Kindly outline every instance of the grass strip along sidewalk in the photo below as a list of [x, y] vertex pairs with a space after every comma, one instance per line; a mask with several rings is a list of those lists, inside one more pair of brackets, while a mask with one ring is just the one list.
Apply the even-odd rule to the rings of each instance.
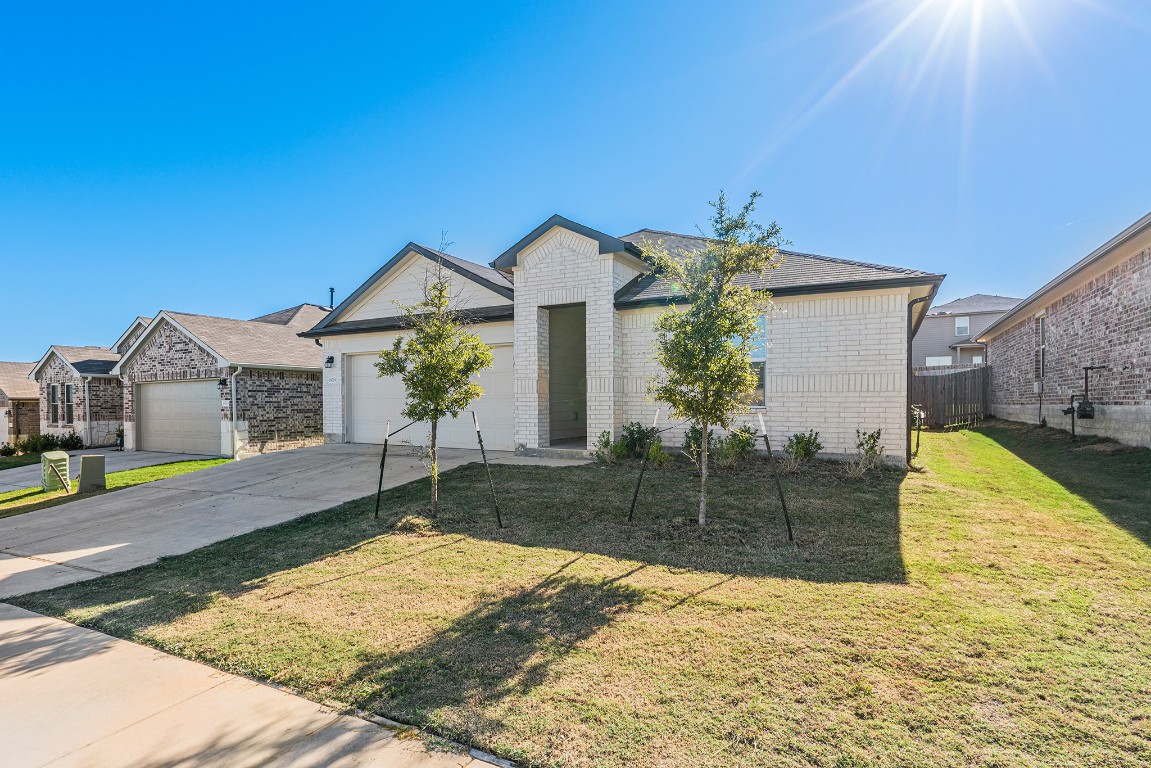
[[0, 518], [52, 507], [79, 499], [93, 497], [121, 489], [189, 473], [228, 462], [230, 459], [208, 459], [167, 463], [106, 474], [107, 489], [83, 494], [74, 493], [79, 484], [77, 479], [71, 480], [71, 493], [61, 491], [45, 492], [38, 487], [0, 493]]
[[357, 501], [134, 570], [13, 600], [20, 605], [232, 671], [279, 683], [316, 700], [338, 700], [533, 766], [1083, 766], [1146, 766], [1151, 756], [1151, 452], [998, 422], [976, 431], [924, 434], [919, 471], [882, 471], [860, 481], [848, 479], [841, 465], [820, 461], [784, 478], [799, 546], [789, 548], [767, 467], [761, 462], [713, 476], [711, 525], [701, 531], [694, 523], [697, 478], [684, 466], [650, 472], [634, 525], [625, 522], [637, 468], [493, 466], [508, 529], [496, 528], [482, 467], [471, 465], [443, 475], [443, 516], [426, 520], [427, 482], [392, 489], [384, 495], [385, 520], [372, 521], [372, 499]]

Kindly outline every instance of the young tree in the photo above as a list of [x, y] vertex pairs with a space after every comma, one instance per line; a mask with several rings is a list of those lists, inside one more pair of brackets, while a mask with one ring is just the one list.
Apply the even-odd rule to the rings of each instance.
[[425, 278], [422, 300], [412, 306], [401, 305], [411, 333], [396, 339], [392, 348], [381, 351], [376, 365], [380, 376], [400, 376], [408, 394], [402, 416], [415, 421], [430, 422], [430, 463], [432, 516], [439, 513], [438, 423], [444, 418], [457, 416], [475, 399], [483, 395], [483, 389], [471, 377], [494, 364], [491, 350], [477, 335], [469, 331], [464, 313], [453, 308], [448, 273], [438, 262]]
[[669, 252], [662, 241], [641, 243], [641, 247], [652, 260], [655, 270], [670, 279], [683, 295], [684, 309], [673, 306], [656, 320], [656, 358], [664, 372], [649, 385], [654, 398], [669, 404], [674, 416], [687, 419], [701, 428], [699, 525], [707, 524], [708, 437], [711, 426], [729, 427], [731, 414], [746, 404], [757, 384], [750, 362], [750, 346], [759, 326], [758, 317], [770, 307], [770, 294], [747, 285], [739, 276], [762, 274], [780, 263], [778, 249], [783, 243], [778, 225], [762, 226], [750, 219], [761, 193], [753, 192], [749, 200], [738, 212], [730, 211], [723, 190], [712, 204], [712, 236], [703, 250]]

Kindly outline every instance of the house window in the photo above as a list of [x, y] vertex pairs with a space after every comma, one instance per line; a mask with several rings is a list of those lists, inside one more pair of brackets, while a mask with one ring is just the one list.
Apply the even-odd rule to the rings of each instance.
[[59, 385], [55, 384], [51, 384], [48, 389], [49, 397], [48, 409], [49, 423], [54, 424], [59, 424]]
[[962, 336], [970, 336], [970, 326], [969, 317], [955, 317], [955, 336], [959, 337]]
[[982, 355], [974, 355], [972, 359], [973, 364], [979, 365], [984, 363], [984, 359]]
[[755, 406], [766, 406], [765, 376], [766, 368], [766, 320], [765, 316], [759, 316], [757, 323], [757, 329], [751, 340], [750, 351], [751, 368], [756, 377], [756, 388], [753, 393], [750, 405]]
[[925, 366], [930, 367], [947, 366], [952, 365], [952, 358], [949, 356], [926, 356]]
[[1046, 338], [1045, 317], [1041, 316], [1036, 319], [1036, 333], [1037, 341], [1035, 378], [1039, 380], [1044, 379], [1046, 366]]
[[66, 384], [64, 388], [65, 424], [73, 424], [73, 384]]

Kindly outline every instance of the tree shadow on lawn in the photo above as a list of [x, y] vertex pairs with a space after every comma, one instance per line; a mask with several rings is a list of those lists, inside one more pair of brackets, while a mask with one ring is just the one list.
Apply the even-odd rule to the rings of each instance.
[[1127, 446], [1105, 438], [1081, 436], [1073, 442], [1068, 433], [1061, 430], [1001, 420], [992, 420], [973, 430], [993, 441], [1072, 493], [1079, 496], [1096, 508], [1109, 519], [1135, 536], [1145, 544], [1151, 547], [1151, 449]]
[[550, 668], [571, 653], [577, 646], [644, 601], [643, 591], [622, 582], [639, 567], [605, 580], [563, 576], [563, 571], [577, 560], [578, 556], [532, 587], [477, 605], [417, 646], [399, 652], [362, 654], [358, 668], [337, 688], [337, 697], [365, 710], [383, 712], [404, 722], [427, 723], [429, 714], [466, 704], [470, 713], [467, 729], [458, 732], [450, 723], [436, 723], [436, 729], [441, 735], [474, 741], [477, 732], [502, 730], [500, 722], [480, 723], [474, 720], [485, 706], [505, 698], [520, 696], [547, 682]]

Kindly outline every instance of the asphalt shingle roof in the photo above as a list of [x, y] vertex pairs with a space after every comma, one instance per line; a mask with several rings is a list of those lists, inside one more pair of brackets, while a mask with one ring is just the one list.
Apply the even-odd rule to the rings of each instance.
[[482, 279], [508, 289], [513, 289], [513, 284], [506, 274], [496, 269], [460, 258], [425, 246], [420, 246], [445, 261]]
[[[809, 288], [830, 287], [835, 285], [917, 277], [933, 278], [938, 276], [923, 271], [790, 251], [781, 249], [782, 261], [779, 266], [761, 275], [748, 274], [737, 278], [737, 282], [773, 292], [786, 292]], [[616, 299], [622, 304], [673, 299], [681, 295], [671, 280], [659, 275], [647, 275], [623, 289]], [[695, 252], [707, 246], [709, 238], [645, 229], [619, 238], [637, 244], [643, 240], [662, 241], [670, 252]]]
[[[167, 315], [185, 328], [229, 363], [236, 365], [269, 366], [318, 369], [322, 367], [323, 350], [312, 341], [297, 336], [305, 319], [301, 318], [300, 324], [282, 324], [263, 321], [241, 320], [167, 311]], [[304, 305], [303, 312], [313, 313]], [[323, 317], [315, 317], [316, 323]]]
[[950, 302], [932, 307], [928, 312], [928, 316], [943, 315], [959, 315], [973, 313], [1002, 311], [1003, 312], [1009, 311], [1022, 301], [1022, 299], [995, 295], [975, 294], [974, 295], [954, 300]]
[[39, 395], [38, 383], [27, 378], [37, 363], [7, 362], [0, 362], [0, 392], [10, 399], [37, 399]]
[[327, 316], [330, 310], [327, 308], [312, 304], [303, 304], [251, 319], [251, 322], [258, 322], [289, 326], [295, 328], [310, 328]]
[[88, 346], [80, 347], [54, 345], [53, 349], [75, 368], [77, 372], [83, 375], [108, 375], [121, 357], [119, 353], [109, 348]]

